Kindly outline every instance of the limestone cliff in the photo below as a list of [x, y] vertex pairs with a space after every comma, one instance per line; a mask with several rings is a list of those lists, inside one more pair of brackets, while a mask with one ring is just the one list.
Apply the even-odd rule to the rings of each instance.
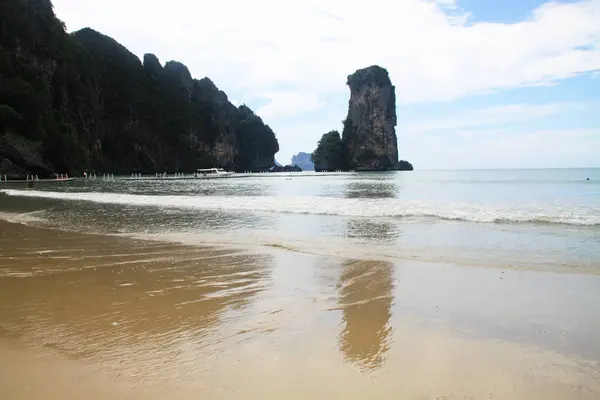
[[117, 173], [170, 171], [192, 171], [197, 168], [218, 166], [238, 170], [266, 170], [272, 166], [279, 147], [274, 131], [246, 106], [235, 107], [209, 78], [195, 80], [186, 66], [171, 60], [163, 66], [155, 55], [145, 54], [142, 64], [139, 58], [113, 39], [89, 28], [70, 34], [66, 34], [64, 24], [55, 16], [50, 0], [1, 0], [0, 5], [0, 160], [3, 170], [26, 172], [49, 176], [53, 172], [78, 174], [87, 169]]
[[398, 163], [397, 137], [395, 132], [396, 120], [395, 88], [392, 84], [387, 70], [378, 66], [372, 66], [357, 71], [348, 77], [347, 82], [351, 93], [347, 118], [344, 122], [344, 126], [342, 138], [345, 148], [348, 168], [358, 170], [388, 170]]

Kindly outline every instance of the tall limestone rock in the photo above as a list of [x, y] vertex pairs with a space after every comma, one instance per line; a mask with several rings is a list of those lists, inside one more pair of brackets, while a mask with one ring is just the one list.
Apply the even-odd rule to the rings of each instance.
[[345, 121], [342, 138], [346, 150], [347, 162], [349, 169], [362, 170], [385, 170], [393, 168], [398, 163], [398, 156], [397, 139], [395, 129], [397, 123], [395, 98], [395, 88], [392, 84], [387, 70], [377, 65], [355, 71], [346, 81], [350, 88], [351, 96], [349, 103], [348, 115]]

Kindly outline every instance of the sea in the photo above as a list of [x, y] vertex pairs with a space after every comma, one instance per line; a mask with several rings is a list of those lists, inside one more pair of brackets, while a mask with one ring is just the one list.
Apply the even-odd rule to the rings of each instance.
[[21, 184], [0, 183], [0, 217], [12, 221], [71, 231], [119, 235], [191, 244], [283, 249], [293, 252], [358, 259], [390, 261], [397, 260], [415, 260], [477, 266], [597, 274], [600, 270], [600, 168], [570, 169], [453, 170], [371, 173], [285, 173], [239, 175], [223, 179], [157, 180], [152, 177], [133, 180], [113, 179], [78, 180], [60, 183], [38, 183], [33, 189]]

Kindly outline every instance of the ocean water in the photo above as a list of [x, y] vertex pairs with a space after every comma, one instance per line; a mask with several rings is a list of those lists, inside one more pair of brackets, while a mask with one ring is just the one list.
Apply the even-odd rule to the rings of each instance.
[[68, 230], [118, 234], [196, 244], [223, 244], [244, 247], [275, 247], [297, 252], [379, 260], [408, 259], [480, 266], [589, 273], [600, 273], [600, 169], [541, 169], [537, 170], [493, 170], [427, 171], [347, 174], [260, 174], [229, 179], [156, 181], [152, 179], [105, 181], [101, 180], [38, 184], [34, 189], [14, 184], [0, 184], [0, 215], [7, 219]]

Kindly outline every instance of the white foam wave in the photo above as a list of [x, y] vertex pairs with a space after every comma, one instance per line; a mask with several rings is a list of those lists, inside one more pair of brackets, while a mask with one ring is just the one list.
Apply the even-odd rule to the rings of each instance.
[[10, 223], [21, 224], [27, 224], [39, 222], [43, 222], [46, 221], [42, 218], [35, 215], [42, 211], [34, 211], [36, 212], [24, 213], [20, 213], [0, 212], [0, 219]]
[[182, 208], [193, 209], [250, 212], [267, 212], [324, 215], [333, 215], [351, 217], [425, 217], [452, 220], [460, 220], [476, 222], [527, 222], [581, 225], [600, 225], [600, 207], [577, 207], [569, 205], [550, 204], [542, 206], [538, 205], [447, 203], [420, 201], [405, 201], [393, 198], [349, 198], [307, 197], [239, 196], [183, 196], [161, 195], [143, 195], [89, 192], [84, 193], [41, 191], [7, 189], [0, 191], [10, 196], [35, 197], [71, 201], [82, 201], [109, 204], [149, 206], [164, 208]]

